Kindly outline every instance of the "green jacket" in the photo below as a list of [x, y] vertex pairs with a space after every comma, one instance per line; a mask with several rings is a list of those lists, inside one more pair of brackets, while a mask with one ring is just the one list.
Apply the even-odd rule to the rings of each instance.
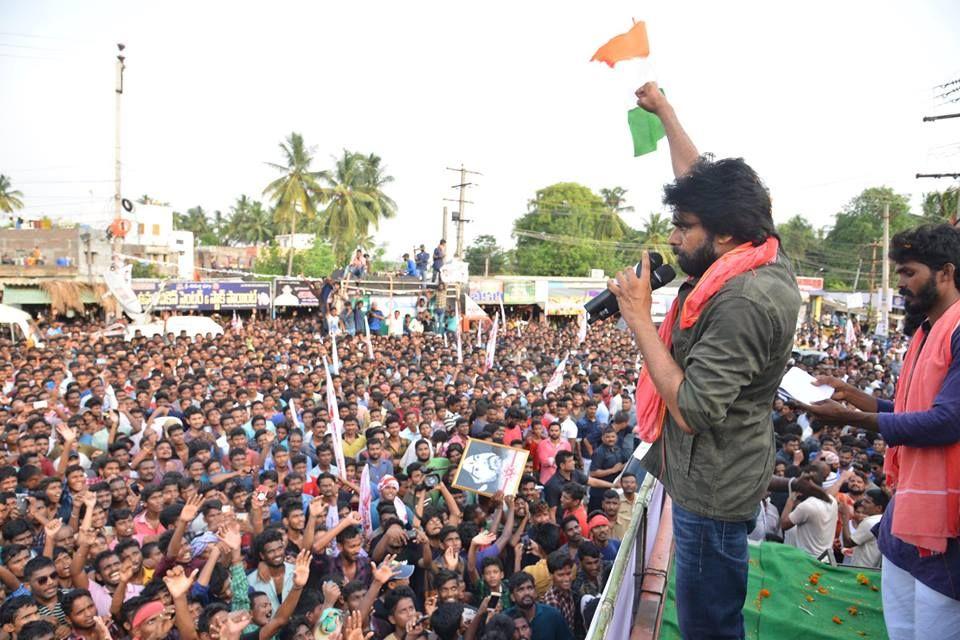
[[[727, 522], [751, 520], [772, 476], [775, 452], [771, 407], [793, 345], [801, 299], [795, 278], [783, 253], [777, 262], [730, 279], [704, 308], [696, 324], [685, 331], [674, 325], [672, 355], [686, 376], [679, 389], [679, 408], [687, 424], [696, 432], [691, 436], [679, 428], [668, 411], [662, 435], [643, 458], [643, 467], [660, 479], [674, 502], [699, 515]], [[693, 286], [686, 282], [679, 291], [681, 305]]]

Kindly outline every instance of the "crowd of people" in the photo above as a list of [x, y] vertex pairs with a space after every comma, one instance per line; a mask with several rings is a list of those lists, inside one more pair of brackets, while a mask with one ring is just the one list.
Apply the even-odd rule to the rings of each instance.
[[[128, 341], [95, 337], [96, 325], [80, 321], [48, 327], [45, 349], [2, 343], [0, 372], [4, 465], [0, 470], [0, 576], [5, 594], [0, 621], [10, 638], [162, 638], [174, 628], [181, 637], [227, 638], [236, 635], [293, 638], [322, 629], [346, 634], [348, 620], [379, 638], [415, 638], [427, 631], [445, 639], [465, 633], [485, 639], [584, 637], [583, 597], [600, 594], [636, 497], [639, 478], [623, 471], [633, 446], [631, 427], [635, 415], [627, 390], [637, 378], [630, 336], [609, 324], [597, 327], [578, 349], [575, 325], [532, 324], [502, 332], [497, 367], [485, 370], [482, 350], [465, 340], [461, 365], [452, 341], [434, 333], [371, 337], [374, 358], [370, 359], [365, 336], [344, 334], [338, 344], [340, 369], [331, 379], [342, 424], [343, 470], [336, 467], [322, 358], [332, 356], [318, 317], [252, 321], [219, 337], [166, 336]], [[516, 495], [483, 495], [455, 488], [452, 480], [468, 437], [521, 447], [531, 452]], [[364, 466], [372, 495], [372, 528], [364, 531], [358, 511]], [[561, 387], [546, 397], [541, 393], [565, 350], [574, 351]]]

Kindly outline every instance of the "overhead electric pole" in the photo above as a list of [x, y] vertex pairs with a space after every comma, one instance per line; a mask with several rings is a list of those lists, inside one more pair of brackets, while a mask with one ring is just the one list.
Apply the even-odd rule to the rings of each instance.
[[125, 68], [124, 44], [118, 42], [117, 47], [119, 52], [116, 58], [115, 114], [115, 192], [114, 196], [115, 202], [115, 220], [116, 224], [112, 240], [112, 267], [117, 268], [122, 262], [119, 256], [122, 250], [122, 238], [120, 221], [122, 216], [121, 165], [121, 103], [123, 91], [123, 75]]
[[882, 261], [882, 285], [880, 301], [881, 313], [881, 318], [882, 336], [888, 335], [890, 306], [889, 291], [889, 282], [890, 278], [889, 269], [890, 234], [889, 229], [890, 218], [889, 201], [884, 202], [883, 221], [883, 252], [881, 257]]
[[447, 170], [459, 172], [460, 176], [460, 183], [450, 187], [459, 189], [459, 196], [456, 200], [448, 199], [444, 201], [457, 202], [459, 207], [459, 211], [454, 212], [452, 220], [457, 223], [457, 243], [455, 255], [458, 259], [463, 259], [464, 223], [471, 221], [466, 219], [464, 214], [465, 208], [465, 204], [473, 204], [471, 201], [465, 200], [465, 192], [467, 187], [473, 186], [477, 186], [476, 183], [467, 182], [467, 174], [478, 175], [482, 175], [480, 172], [469, 170], [462, 165], [459, 169], [447, 167]]

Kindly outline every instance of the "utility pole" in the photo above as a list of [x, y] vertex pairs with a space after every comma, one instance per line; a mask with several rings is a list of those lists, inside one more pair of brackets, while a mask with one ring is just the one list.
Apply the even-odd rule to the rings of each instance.
[[875, 289], [876, 263], [876, 253], [878, 245], [875, 241], [869, 245], [872, 249], [871, 258], [871, 266], [869, 280], [868, 311], [868, 322], [874, 321], [873, 308], [873, 296]]
[[[960, 173], [932, 173], [928, 174], [918, 173], [914, 176], [918, 179], [923, 178], [951, 178], [956, 179], [960, 178]], [[960, 113], [947, 114], [932, 116], [927, 116], [923, 117], [923, 122], [934, 122], [940, 120], [960, 117]], [[960, 186], [957, 187], [957, 201], [956, 210], [950, 219], [950, 225], [956, 226], [960, 217]]]
[[880, 301], [881, 311], [881, 332], [876, 332], [880, 335], [884, 336], [888, 335], [890, 305], [889, 294], [889, 283], [890, 279], [889, 266], [890, 237], [889, 228], [890, 218], [889, 201], [885, 201], [883, 215], [883, 252], [881, 257], [882, 261], [882, 285]]
[[[124, 44], [118, 42], [117, 47], [119, 52], [116, 58], [115, 114], [115, 187], [114, 202], [115, 219], [117, 226], [116, 230], [119, 231], [122, 214], [121, 167], [121, 103], [123, 91], [123, 73], [125, 69], [125, 57], [122, 52], [126, 49]], [[112, 240], [112, 268], [118, 268], [122, 262], [119, 256], [122, 250], [122, 239], [119, 233], [115, 233]]]
[[861, 256], [858, 260], [858, 265], [853, 286], [853, 291], [856, 292], [861, 274], [863, 258]]
[[445, 243], [448, 238], [448, 210], [447, 206], [443, 207], [442, 232], [442, 238]]
[[465, 199], [465, 192], [467, 187], [473, 186], [477, 186], [476, 183], [467, 182], [467, 174], [478, 175], [482, 175], [481, 173], [467, 169], [461, 164], [460, 169], [447, 167], [448, 170], [460, 173], [460, 183], [450, 187], [459, 189], [459, 196], [457, 200], [445, 199], [445, 201], [458, 202], [459, 210], [454, 213], [453, 221], [457, 223], [457, 243], [455, 257], [459, 259], [463, 259], [464, 224], [471, 221], [466, 219], [464, 214], [465, 208], [465, 204], [472, 204], [474, 203]]

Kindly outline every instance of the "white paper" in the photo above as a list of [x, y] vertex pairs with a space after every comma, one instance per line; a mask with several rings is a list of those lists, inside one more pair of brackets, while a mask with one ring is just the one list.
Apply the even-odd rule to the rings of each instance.
[[832, 396], [834, 389], [828, 385], [813, 385], [815, 378], [803, 370], [797, 367], [792, 367], [785, 375], [780, 384], [779, 388], [797, 401], [807, 404], [811, 404], [828, 399]]

